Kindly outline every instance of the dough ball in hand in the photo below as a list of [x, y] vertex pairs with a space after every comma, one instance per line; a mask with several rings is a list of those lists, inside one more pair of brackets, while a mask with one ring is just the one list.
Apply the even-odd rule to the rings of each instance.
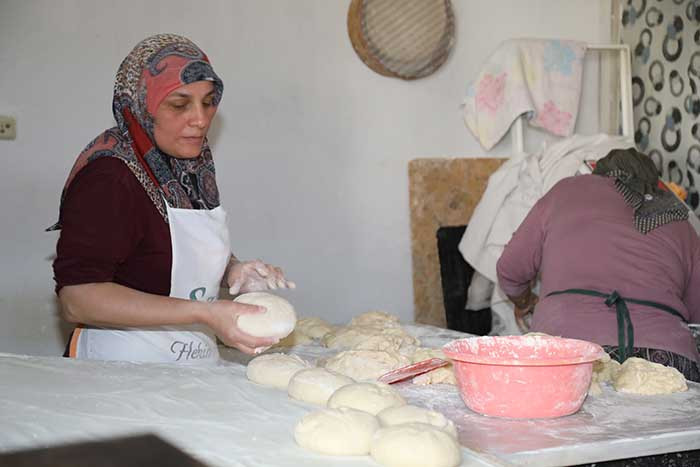
[[459, 465], [461, 461], [461, 449], [455, 438], [444, 431], [431, 425], [422, 423], [408, 423], [382, 428], [376, 431], [371, 443], [370, 454], [381, 465], [391, 467], [454, 467]]
[[385, 409], [405, 405], [406, 401], [398, 392], [389, 385], [384, 383], [368, 383], [355, 383], [344, 386], [335, 391], [329, 399], [327, 405], [332, 408], [343, 407], [348, 407], [367, 412], [375, 415]]
[[378, 420], [372, 414], [349, 408], [337, 408], [333, 409], [326, 409], [305, 415], [297, 424], [294, 431], [295, 440], [303, 448], [324, 454], [343, 456], [359, 456], [368, 454], [372, 437], [379, 426]]
[[256, 357], [249, 362], [246, 369], [246, 375], [248, 379], [256, 383], [286, 390], [290, 380], [295, 373], [303, 369], [310, 367], [309, 363], [295, 355], [288, 355], [280, 353], [273, 353]]
[[243, 314], [239, 315], [237, 323], [240, 330], [252, 336], [259, 337], [273, 337], [281, 339], [287, 336], [293, 331], [296, 324], [296, 315], [293, 307], [288, 301], [281, 297], [265, 292], [254, 292], [240, 295], [234, 299], [235, 302], [254, 305], [262, 306], [266, 308], [265, 312], [259, 313]]

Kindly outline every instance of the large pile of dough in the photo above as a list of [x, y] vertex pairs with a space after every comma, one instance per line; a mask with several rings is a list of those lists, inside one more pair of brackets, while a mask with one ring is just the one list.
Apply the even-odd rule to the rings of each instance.
[[335, 391], [328, 400], [327, 406], [331, 408], [344, 407], [348, 407], [367, 412], [375, 415], [385, 409], [393, 407], [398, 407], [406, 404], [404, 398], [394, 389], [387, 384], [383, 383], [354, 383], [342, 387]]
[[391, 324], [385, 327], [363, 326], [344, 326], [337, 329], [326, 334], [321, 341], [324, 346], [330, 348], [346, 348], [350, 349], [363, 348], [371, 350], [376, 349], [384, 350], [387, 346], [397, 350], [404, 345], [419, 345], [419, 341], [415, 338], [404, 331], [400, 325]]
[[350, 350], [341, 352], [326, 360], [324, 367], [328, 369], [350, 377], [359, 381], [364, 381], [375, 380], [380, 376], [390, 371], [410, 364], [411, 360], [399, 353], [394, 351], [360, 350]]
[[349, 325], [338, 328], [328, 333], [322, 338], [321, 344], [329, 348], [343, 348], [359, 350], [399, 350], [403, 347], [418, 346], [420, 342], [404, 330], [398, 321], [398, 317], [379, 311], [370, 311], [354, 317]]
[[369, 454], [370, 443], [374, 434], [379, 427], [378, 420], [372, 414], [350, 408], [343, 407], [327, 409], [307, 414], [297, 423], [294, 432], [294, 436], [297, 443], [304, 448], [324, 454], [344, 456], [361, 455]]
[[383, 410], [377, 414], [380, 424], [385, 427], [409, 423], [423, 423], [431, 425], [441, 429], [457, 439], [458, 433], [453, 422], [447, 418], [442, 413], [411, 405], [403, 405], [396, 407], [391, 407]]
[[621, 366], [619, 371], [612, 379], [614, 387], [617, 391], [627, 393], [647, 395], [667, 394], [678, 392], [687, 391], [688, 388], [684, 377], [677, 369], [659, 364], [650, 362], [641, 358], [631, 357], [626, 360]]
[[342, 375], [336, 373], [323, 368], [310, 368], [301, 370], [295, 373], [290, 380], [287, 390], [289, 397], [302, 401], [325, 406], [329, 398], [335, 391], [341, 387], [354, 382], [352, 378]]
[[262, 306], [266, 308], [266, 312], [260, 313], [240, 314], [237, 320], [237, 324], [240, 330], [252, 336], [261, 337], [276, 337], [280, 339], [284, 338], [292, 332], [296, 323], [296, 315], [293, 307], [288, 301], [281, 297], [265, 292], [252, 292], [240, 295], [234, 299], [235, 302]]
[[394, 467], [455, 467], [461, 463], [461, 449], [455, 438], [444, 431], [429, 424], [417, 423], [409, 423], [381, 428], [375, 432], [371, 445], [370, 452], [371, 456], [383, 466]]
[[248, 379], [257, 383], [282, 389], [287, 389], [290, 380], [295, 373], [310, 366], [308, 362], [295, 355], [288, 355], [280, 353], [272, 353], [258, 356], [249, 362], [246, 369], [246, 375]]
[[389, 323], [398, 324], [399, 320], [397, 316], [380, 310], [370, 310], [354, 317], [349, 324], [352, 326], [383, 326], [389, 324]]

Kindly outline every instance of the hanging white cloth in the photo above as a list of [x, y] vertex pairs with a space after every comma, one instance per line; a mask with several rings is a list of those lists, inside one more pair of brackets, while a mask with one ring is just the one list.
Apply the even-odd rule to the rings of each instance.
[[565, 137], [573, 134], [578, 113], [583, 73], [583, 59], [587, 44], [575, 41], [521, 38], [507, 40], [499, 44], [485, 62], [476, 78], [469, 84], [463, 106], [465, 123], [483, 147], [488, 150], [497, 144], [508, 131], [514, 121], [523, 114], [531, 126], [538, 127], [554, 135]]
[[521, 334], [514, 317], [512, 304], [497, 285], [496, 264], [504, 248], [515, 231], [539, 198], [561, 179], [576, 174], [586, 160], [597, 160], [607, 155], [611, 149], [634, 147], [634, 141], [628, 137], [599, 134], [591, 136], [575, 135], [549, 145], [545, 143], [539, 151], [533, 154], [519, 154], [506, 161], [490, 178], [486, 189], [471, 218], [459, 245], [459, 250], [465, 259], [475, 270], [474, 286], [469, 293], [484, 294], [474, 288], [480, 284], [481, 289], [489, 286], [483, 277], [496, 284], [491, 294], [491, 306], [494, 316], [494, 323], [491, 334]]

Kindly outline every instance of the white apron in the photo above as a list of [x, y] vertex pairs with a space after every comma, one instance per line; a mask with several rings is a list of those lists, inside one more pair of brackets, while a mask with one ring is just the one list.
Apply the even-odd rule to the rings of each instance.
[[[226, 213], [221, 206], [208, 210], [181, 209], [168, 207], [166, 201], [172, 248], [172, 261], [170, 297], [203, 301], [215, 301], [219, 291], [219, 286], [230, 256], [229, 234], [226, 222]], [[69, 353], [71, 357], [88, 359], [145, 362], [168, 362], [186, 364], [211, 364], [218, 360], [219, 354], [214, 333], [203, 325], [139, 328], [113, 328], [79, 327], [74, 331]]]

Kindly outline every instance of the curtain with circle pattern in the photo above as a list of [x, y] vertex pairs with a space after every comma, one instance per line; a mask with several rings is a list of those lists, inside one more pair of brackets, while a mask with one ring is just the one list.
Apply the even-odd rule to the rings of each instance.
[[688, 190], [688, 203], [696, 213], [700, 214], [700, 86], [700, 0], [623, 0], [621, 38], [632, 49], [632, 81], [635, 127], [635, 141], [639, 150], [650, 155], [665, 180], [675, 182]]

